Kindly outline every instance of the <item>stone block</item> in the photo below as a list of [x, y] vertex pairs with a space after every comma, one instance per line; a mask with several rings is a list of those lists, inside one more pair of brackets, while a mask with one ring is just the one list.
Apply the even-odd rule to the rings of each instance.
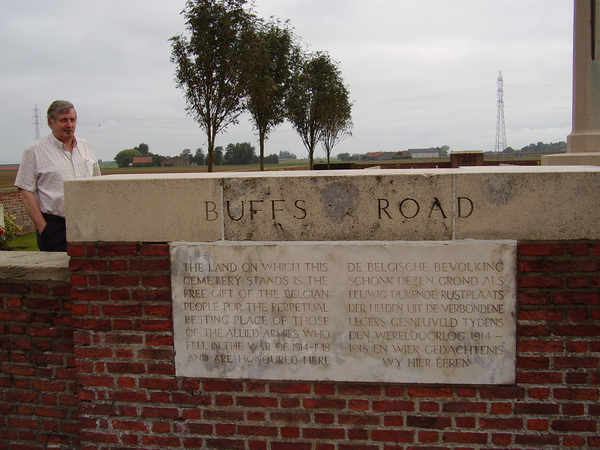
[[455, 238], [541, 240], [597, 239], [600, 235], [600, 229], [597, 224], [600, 217], [598, 193], [600, 189], [600, 168], [560, 167], [535, 168], [514, 166], [508, 167], [462, 168], [456, 175], [456, 188], [457, 196], [468, 196], [473, 205], [472, 214], [463, 220], [456, 220]]
[[173, 240], [214, 241], [222, 238], [222, 222], [213, 218], [210, 213], [214, 206], [218, 206], [220, 212], [221, 198], [220, 178], [209, 176], [200, 176], [193, 174], [161, 174], [159, 175], [112, 175], [65, 182], [65, 201], [67, 220], [67, 237], [69, 242], [165, 242]]
[[68, 241], [73, 242], [209, 242], [221, 240], [232, 241], [317, 241], [400, 240], [404, 241], [464, 239], [516, 239], [521, 240], [568, 239], [597, 239], [600, 235], [600, 212], [598, 197], [600, 189], [600, 167], [580, 166], [527, 167], [503, 166], [499, 167], [466, 167], [455, 169], [372, 170], [170, 174], [106, 176], [65, 182]]
[[32, 252], [0, 251], [0, 266], [2, 269], [1, 277], [4, 282], [11, 280], [15, 282], [47, 281], [68, 282], [70, 274], [68, 267], [69, 257], [66, 253], [58, 252]]
[[470, 240], [445, 242], [259, 242], [198, 244], [174, 243], [171, 247], [171, 276], [176, 370], [178, 376], [240, 379], [317, 380], [459, 384], [511, 384], [515, 381], [516, 326], [516, 241], [478, 241]]
[[409, 171], [388, 170], [376, 171], [301, 172], [290, 174], [266, 174], [261, 176], [228, 178], [223, 180], [224, 194], [224, 240], [298, 241], [329, 240], [442, 240], [452, 238], [452, 174], [447, 171], [433, 170]]
[[600, 166], [600, 152], [581, 152], [577, 153], [568, 153], [552, 155], [545, 155], [541, 157], [541, 166], [564, 166], [575, 165], [579, 166], [583, 165], [592, 166]]

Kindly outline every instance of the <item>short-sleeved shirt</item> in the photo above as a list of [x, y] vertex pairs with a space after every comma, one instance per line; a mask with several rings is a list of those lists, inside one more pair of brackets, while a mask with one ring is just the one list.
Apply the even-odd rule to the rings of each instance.
[[88, 142], [82, 139], [76, 139], [72, 152], [67, 151], [62, 143], [51, 134], [33, 143], [24, 151], [21, 165], [20, 165], [15, 182], [15, 186], [33, 193], [37, 199], [43, 213], [65, 217], [64, 204], [64, 181], [74, 179], [91, 177], [100, 175], [99, 165], [93, 152]]

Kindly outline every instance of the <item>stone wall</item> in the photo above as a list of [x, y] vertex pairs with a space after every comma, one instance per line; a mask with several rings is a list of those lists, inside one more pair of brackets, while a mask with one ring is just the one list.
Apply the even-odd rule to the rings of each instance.
[[[262, 450], [357, 450], [531, 448], [600, 448], [600, 232], [596, 193], [600, 182], [600, 169], [477, 169], [450, 171], [345, 172], [321, 174], [216, 174], [201, 176], [112, 176], [66, 183], [70, 256], [58, 264], [70, 272], [70, 296], [66, 282], [43, 275], [44, 262], [12, 264], [16, 252], [4, 252], [0, 275], [2, 346], [0, 449], [80, 448], [85, 450], [191, 448]], [[313, 381], [184, 377], [176, 375], [170, 247], [177, 242], [316, 241], [387, 240], [440, 241], [517, 240], [516, 382], [512, 384], [429, 383]], [[133, 195], [122, 199], [124, 188]]]
[[69, 278], [66, 255], [56, 255], [0, 251], [0, 413], [0, 449], [70, 449], [79, 448], [79, 403], [76, 376], [76, 364], [74, 350]]
[[0, 441], [8, 448], [18, 443], [28, 449], [59, 448], [111, 449], [120, 448], [346, 449], [472, 448], [600, 448], [599, 428], [600, 422], [600, 241], [519, 242], [517, 383], [509, 386], [476, 386], [201, 379], [175, 377], [168, 247], [166, 243], [83, 243], [69, 246], [72, 305], [64, 281], [30, 281], [0, 280], [2, 304], [2, 384]]
[[4, 205], [4, 213], [7, 215], [12, 215], [16, 216], [16, 223], [23, 227], [21, 234], [26, 234], [35, 232], [35, 228], [31, 220], [28, 215], [22, 202], [17, 188], [11, 188], [7, 189], [0, 189], [0, 204]]

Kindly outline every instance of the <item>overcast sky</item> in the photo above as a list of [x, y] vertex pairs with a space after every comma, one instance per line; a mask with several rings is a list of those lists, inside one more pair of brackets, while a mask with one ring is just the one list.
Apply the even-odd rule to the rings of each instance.
[[[563, 142], [571, 130], [572, 43], [573, 1], [563, 0], [255, 0], [257, 15], [288, 20], [309, 51], [326, 51], [339, 62], [353, 105], [353, 136], [335, 147], [332, 154], [392, 151], [448, 145], [451, 151], [470, 150], [494, 151], [496, 137], [498, 74], [503, 73], [507, 146], [519, 149], [533, 142]], [[78, 113], [77, 135], [89, 141], [99, 159], [111, 161], [118, 152], [147, 142], [152, 153], [175, 156], [185, 149], [206, 148], [206, 137], [185, 113], [185, 100], [173, 82], [175, 66], [169, 61], [171, 52], [169, 38], [185, 31], [182, 0], [106, 0], [89, 2], [78, 0], [0, 0], [0, 45], [2, 57], [0, 67], [0, 164], [20, 162], [22, 150], [35, 139], [34, 108], [40, 109], [41, 136], [49, 133], [45, 118], [48, 106], [55, 98], [73, 101]], [[267, 141], [266, 154], [289, 151], [304, 159], [308, 155], [292, 126], [283, 123]], [[246, 115], [217, 139], [217, 145], [249, 141], [258, 148], [257, 140]], [[319, 147], [316, 156], [325, 155]]]

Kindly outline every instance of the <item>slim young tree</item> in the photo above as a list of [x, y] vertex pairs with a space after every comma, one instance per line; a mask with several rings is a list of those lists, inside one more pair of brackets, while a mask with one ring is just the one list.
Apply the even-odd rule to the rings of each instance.
[[260, 169], [264, 171], [264, 154], [265, 142], [270, 132], [285, 120], [285, 100], [291, 75], [291, 60], [296, 47], [293, 34], [289, 28], [280, 26], [277, 22], [258, 23], [254, 50], [256, 54], [251, 63], [246, 77], [248, 92], [247, 106], [259, 138], [259, 147]]
[[349, 92], [340, 77], [330, 89], [327, 114], [321, 137], [321, 142], [327, 157], [327, 168], [330, 169], [330, 159], [333, 148], [339, 143], [348, 137], [353, 135], [351, 131], [353, 126], [351, 115], [352, 104], [349, 99]]
[[247, 0], [188, 0], [183, 13], [185, 17], [189, 36], [178, 35], [171, 38], [172, 48], [171, 61], [177, 65], [175, 80], [178, 88], [183, 90], [188, 112], [198, 123], [207, 136], [207, 159], [208, 171], [212, 172], [216, 136], [229, 125], [237, 122], [239, 115], [243, 112], [246, 87], [242, 80], [251, 54], [250, 50], [253, 38], [254, 16], [244, 8]]
[[327, 125], [333, 122], [333, 118], [337, 115], [336, 103], [341, 87], [345, 89], [338, 66], [327, 53], [317, 52], [304, 57], [293, 75], [292, 86], [286, 100], [287, 114], [289, 120], [300, 136], [303, 143], [309, 152], [310, 170], [314, 168], [314, 151], [318, 142], [322, 140], [327, 129]]

